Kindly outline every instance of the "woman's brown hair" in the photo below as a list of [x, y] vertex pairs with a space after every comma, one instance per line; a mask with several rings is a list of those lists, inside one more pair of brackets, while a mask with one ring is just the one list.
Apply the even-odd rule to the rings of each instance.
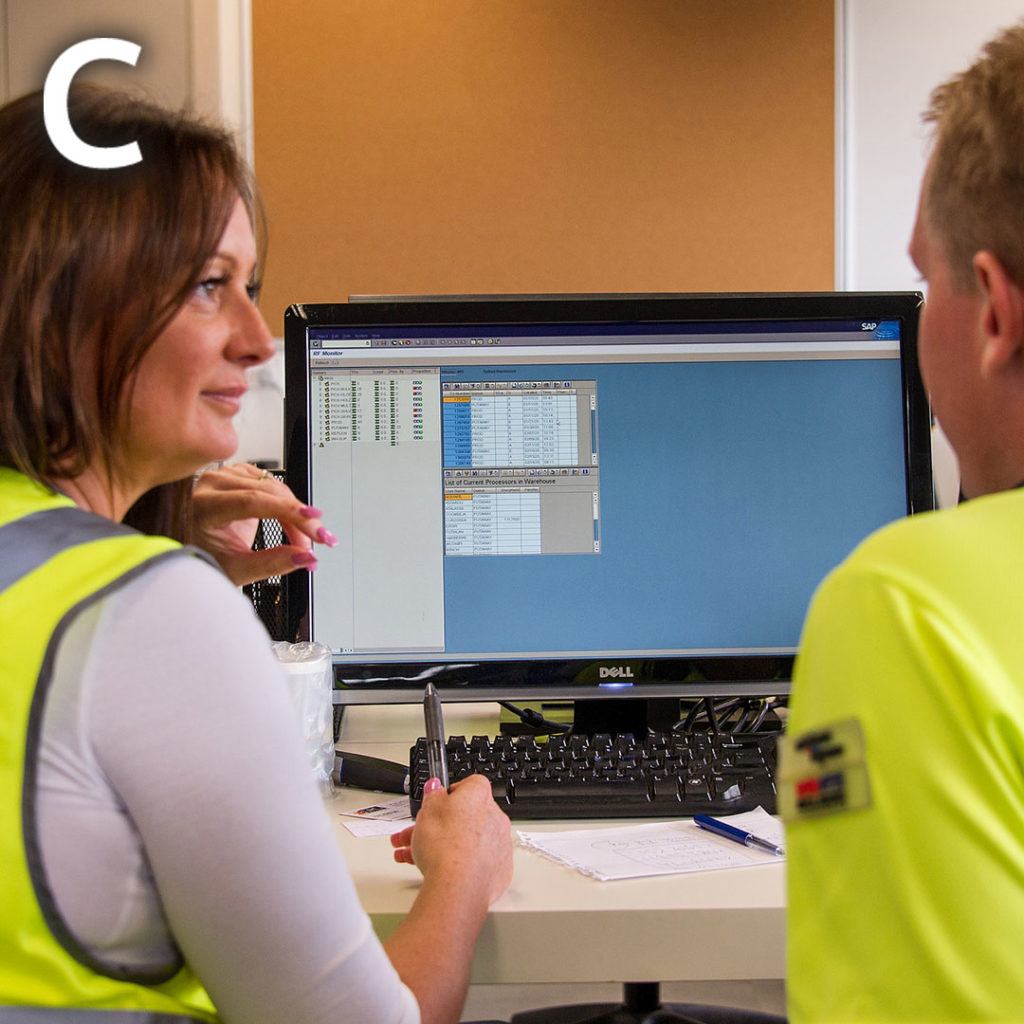
[[253, 213], [254, 199], [250, 175], [229, 134], [186, 114], [169, 111], [130, 95], [79, 85], [69, 95], [70, 122], [84, 142], [103, 147], [138, 141], [142, 162], [126, 168], [95, 170], [76, 165], [57, 152], [46, 133], [41, 93], [30, 94], [0, 108], [0, 375], [5, 393], [0, 408], [0, 462], [42, 482], [54, 477], [73, 477], [99, 459], [109, 471], [116, 460], [116, 438], [124, 426], [132, 376], [145, 353], [190, 294], [224, 230], [238, 195]]

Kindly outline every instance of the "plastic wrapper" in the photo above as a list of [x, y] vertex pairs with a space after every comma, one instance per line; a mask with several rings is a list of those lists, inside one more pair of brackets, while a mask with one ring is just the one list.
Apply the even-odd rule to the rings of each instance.
[[325, 797], [333, 792], [332, 774], [335, 757], [332, 702], [333, 674], [330, 650], [322, 644], [305, 642], [299, 643], [276, 642], [271, 646], [286, 675], [290, 698], [298, 719], [308, 760], [318, 786]]

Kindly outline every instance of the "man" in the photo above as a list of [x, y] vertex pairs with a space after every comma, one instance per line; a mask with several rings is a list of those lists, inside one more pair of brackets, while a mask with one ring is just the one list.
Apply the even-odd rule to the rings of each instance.
[[1024, 303], [1024, 22], [991, 41], [974, 67], [935, 90], [926, 119], [935, 125], [934, 147], [923, 185], [910, 253], [929, 289], [920, 327], [920, 363], [933, 408], [958, 455], [966, 504], [897, 523], [869, 538], [820, 588], [809, 612], [797, 666], [788, 742], [780, 777], [780, 798], [789, 823], [789, 1013], [791, 1021], [1007, 1021], [1024, 1019], [1024, 616]]

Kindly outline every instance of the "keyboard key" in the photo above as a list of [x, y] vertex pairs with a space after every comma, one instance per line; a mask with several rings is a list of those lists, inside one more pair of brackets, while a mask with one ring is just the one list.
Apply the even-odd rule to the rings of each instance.
[[[603, 817], [600, 810], [602, 802], [607, 801], [615, 802], [630, 801], [647, 803], [648, 797], [648, 788], [646, 784], [630, 780], [604, 780], [598, 782], [578, 781], [571, 786], [573, 796], [583, 801], [591, 800], [592, 817]], [[542, 781], [529, 785], [529, 799], [534, 800], [541, 800], [547, 797], [563, 798], [569, 787]], [[514, 787], [513, 804], [519, 798], [521, 792], [525, 797], [527, 790]]]
[[670, 777], [657, 778], [653, 780], [652, 790], [655, 799], [667, 799], [673, 801], [678, 801], [680, 797], [679, 781], [674, 777]]
[[740, 780], [735, 776], [721, 776], [713, 775], [709, 778], [712, 798], [718, 800], [737, 800], [742, 794]]

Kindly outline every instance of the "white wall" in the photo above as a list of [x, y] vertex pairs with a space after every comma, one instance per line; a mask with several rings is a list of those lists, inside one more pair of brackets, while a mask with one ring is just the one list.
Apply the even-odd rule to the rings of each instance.
[[82, 70], [81, 77], [125, 89], [139, 88], [158, 101], [174, 107], [183, 106], [220, 119], [235, 130], [251, 158], [252, 148], [251, 31], [250, 0], [0, 0], [0, 102], [42, 87], [47, 70], [61, 51], [71, 44], [95, 36], [125, 37], [143, 48], [136, 68], [105, 60]]
[[915, 289], [921, 286], [905, 251], [915, 212], [918, 186], [926, 161], [928, 135], [919, 118], [934, 87], [972, 62], [982, 44], [999, 30], [1024, 17], [1022, 0], [837, 0], [837, 144], [839, 151], [837, 194], [837, 288], [846, 290]]
[[[916, 209], [918, 187], [927, 159], [928, 133], [920, 118], [934, 87], [971, 63], [983, 43], [998, 31], [1024, 17], [1022, 0], [836, 0], [837, 94], [836, 288], [843, 290], [920, 290], [922, 286], [906, 252]], [[955, 457], [940, 430], [933, 433], [933, 463], [940, 506], [956, 502], [960, 478]]]
[[83, 69], [80, 77], [104, 82], [119, 88], [140, 88], [162, 103], [181, 105], [188, 100], [190, 92], [189, 0], [171, 0], [158, 4], [123, 0], [6, 0], [5, 24], [7, 77], [6, 84], [11, 98], [41, 88], [49, 67], [60, 52], [73, 43], [95, 36], [120, 36], [136, 42], [143, 48], [135, 68], [115, 62], [102, 61]]

